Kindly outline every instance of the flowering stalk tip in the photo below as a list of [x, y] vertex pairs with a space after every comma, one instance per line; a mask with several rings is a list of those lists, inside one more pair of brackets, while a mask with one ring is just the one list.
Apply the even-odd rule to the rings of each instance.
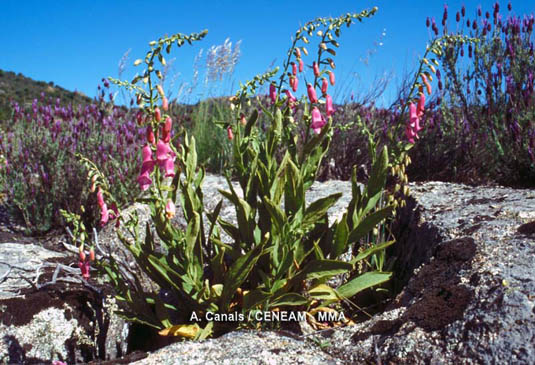
[[317, 95], [315, 90], [311, 83], [307, 84], [307, 91], [309, 99], [311, 103], [317, 103], [318, 101]]

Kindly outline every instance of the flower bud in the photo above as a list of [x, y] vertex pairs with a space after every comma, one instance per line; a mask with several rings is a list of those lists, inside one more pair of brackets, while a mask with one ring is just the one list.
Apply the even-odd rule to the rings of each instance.
[[292, 74], [295, 76], [297, 73], [297, 64], [296, 66], [295, 62], [291, 62], [292, 70]]
[[143, 103], [142, 96], [141, 94], [137, 94], [136, 99], [137, 105], [141, 105]]
[[162, 108], [164, 111], [168, 111], [168, 99], [164, 96], [162, 99]]
[[307, 84], [307, 91], [309, 99], [311, 103], [316, 103], [318, 102], [318, 98], [317, 97], [316, 92], [311, 83]]
[[276, 86], [275, 83], [271, 83], [270, 85], [269, 92], [269, 96], [271, 100], [272, 104], [274, 104], [276, 100], [277, 96], [276, 90]]
[[326, 113], [327, 117], [329, 117], [334, 114], [334, 110], [331, 96], [327, 94], [325, 97], [326, 99]]
[[95, 259], [95, 252], [93, 248], [90, 248], [89, 255], [89, 257], [90, 261], [94, 261]]
[[86, 257], [86, 255], [84, 251], [83, 246], [80, 246], [79, 249], [79, 257], [81, 261], [85, 261]]
[[157, 85], [157, 87], [156, 87], [158, 92], [160, 95], [160, 96], [164, 97], [165, 94], [164, 93], [163, 89], [161, 85]]
[[302, 59], [300, 57], [299, 62], [299, 69], [298, 67], [299, 72], [303, 72], [304, 67], [304, 63]]
[[299, 48], [295, 48], [295, 54], [297, 58], [301, 58], [301, 52]]
[[160, 122], [161, 120], [161, 113], [159, 108], [157, 106], [154, 111], [154, 116], [157, 122]]
[[170, 140], [170, 135], [172, 127], [172, 119], [169, 117], [167, 117], [164, 125], [162, 129], [162, 138], [164, 142], [168, 143]]
[[324, 76], [322, 79], [322, 83], [321, 88], [322, 94], [326, 94], [327, 93], [328, 83], [326, 78]]
[[233, 140], [234, 137], [233, 132], [231, 127], [229, 126], [227, 129], [227, 135], [229, 140]]
[[335, 76], [334, 72], [330, 71], [328, 71], [330, 84], [333, 86], [335, 85]]
[[171, 199], [168, 199], [165, 209], [166, 215], [168, 219], [170, 219], [174, 217], [176, 213], [176, 206]]
[[297, 91], [298, 87], [298, 79], [297, 77], [293, 77], [293, 85], [290, 86], [292, 86], [292, 90], [295, 92]]
[[245, 115], [242, 113], [241, 112], [240, 118], [240, 122], [244, 127], [247, 123], [247, 121]]
[[148, 126], [147, 131], [147, 140], [150, 144], [154, 144], [155, 142], [155, 138], [154, 133], [151, 126]]
[[313, 68], [314, 76], [318, 77], [320, 72], [319, 71], [319, 67], [317, 63], [315, 62], [313, 62]]

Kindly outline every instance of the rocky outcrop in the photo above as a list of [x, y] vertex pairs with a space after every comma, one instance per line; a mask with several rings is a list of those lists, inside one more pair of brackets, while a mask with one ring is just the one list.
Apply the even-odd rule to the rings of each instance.
[[[351, 328], [342, 329], [325, 336], [333, 345], [326, 350], [332, 355], [350, 363], [432, 363], [437, 364], [504, 363], [529, 364], [535, 361], [535, 235], [529, 230], [535, 218], [535, 191], [517, 190], [498, 187], [474, 187], [436, 182], [410, 185], [416, 210], [403, 212], [408, 219], [398, 227], [401, 239], [395, 253], [399, 256], [398, 270], [409, 277], [407, 268], [418, 267], [410, 276], [408, 284], [382, 314]], [[421, 257], [425, 260], [423, 264], [417, 264]]]
[[76, 264], [76, 254], [67, 252], [61, 247], [51, 247], [38, 240], [16, 234], [4, 226], [0, 236], [0, 363], [19, 364], [40, 364], [59, 359], [68, 363], [83, 362], [98, 358], [103, 359], [113, 359], [124, 355], [127, 350], [128, 325], [114, 314], [117, 307], [111, 297], [95, 281], [85, 282], [81, 280], [80, 271]]
[[[535, 237], [533, 228], [535, 216], [535, 192], [497, 187], [472, 187], [455, 184], [433, 183], [411, 184], [412, 200], [407, 209], [401, 212], [395, 229], [399, 240], [390, 253], [398, 258], [396, 269], [400, 278], [396, 284], [404, 287], [383, 313], [354, 326], [326, 331], [310, 336], [296, 337], [302, 341], [298, 346], [295, 336], [274, 332], [261, 333], [239, 332], [201, 343], [178, 343], [159, 350], [136, 364], [218, 363], [239, 364], [244, 362], [258, 364], [283, 363], [312, 363], [314, 358], [323, 363], [417, 364], [500, 363], [528, 364], [535, 362], [535, 351], [532, 345], [535, 341]], [[330, 182], [338, 192], [345, 182]], [[327, 189], [321, 189], [322, 194], [333, 193]], [[231, 341], [240, 338], [239, 344]], [[237, 352], [230, 349], [237, 347]]]
[[[223, 363], [234, 364], [260, 364], [283, 363], [287, 364], [422, 363], [450, 364], [507, 363], [529, 364], [535, 361], [535, 272], [535, 191], [495, 187], [472, 187], [456, 184], [431, 182], [411, 185], [412, 196], [406, 209], [400, 212], [394, 230], [398, 241], [389, 252], [389, 257], [396, 257], [394, 286], [399, 292], [382, 313], [356, 325], [301, 336], [287, 332], [239, 331], [200, 343], [189, 342], [175, 343], [149, 354], [137, 364]], [[59, 335], [54, 335], [57, 345], [50, 339], [41, 345], [34, 337], [26, 339], [15, 328], [19, 323], [9, 323], [7, 314], [12, 314], [12, 322], [17, 320], [16, 308], [22, 308], [25, 302], [30, 309], [34, 302], [20, 301], [3, 311], [0, 332], [6, 334], [0, 353], [9, 353], [12, 359], [54, 359], [49, 354], [56, 350], [58, 359], [83, 358], [69, 355], [69, 341], [84, 341], [72, 335], [68, 341]], [[46, 308], [26, 315], [24, 324], [30, 333], [53, 334], [56, 328], [63, 328], [65, 333], [75, 333], [73, 319], [83, 323], [83, 315], [67, 315], [73, 306], [63, 291], [48, 294], [57, 314]], [[316, 183], [306, 196], [309, 201], [340, 191], [345, 195], [331, 211], [332, 219], [341, 215], [350, 198], [349, 182], [330, 181], [325, 183]], [[219, 199], [218, 188], [226, 188], [224, 179], [208, 174], [204, 187], [206, 203], [214, 207]], [[226, 201], [221, 213], [225, 219], [233, 220], [233, 209]], [[102, 231], [100, 238], [102, 244], [111, 243], [113, 231]], [[148, 212], [140, 205], [130, 209], [139, 209], [141, 222], [148, 220]], [[45, 326], [54, 317], [61, 317], [61, 323]], [[147, 355], [136, 354], [129, 362]], [[0, 300], [1, 305], [18, 298]], [[176, 225], [184, 225], [177, 216]], [[43, 264], [55, 259], [43, 258]], [[0, 291], [4, 291], [4, 284], [0, 282]], [[75, 313], [84, 313], [80, 306]], [[28, 261], [33, 269], [37, 263]], [[116, 335], [106, 337], [114, 341]]]

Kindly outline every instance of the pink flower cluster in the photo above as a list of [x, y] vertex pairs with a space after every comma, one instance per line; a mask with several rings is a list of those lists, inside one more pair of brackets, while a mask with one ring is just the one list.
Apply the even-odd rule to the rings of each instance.
[[94, 261], [95, 259], [95, 253], [93, 248], [91, 248], [88, 255], [86, 255], [85, 251], [84, 253], [83, 246], [81, 246], [79, 252], [79, 260], [78, 265], [81, 271], [83, 279], [89, 279], [90, 275], [90, 262]]
[[[102, 191], [100, 187], [98, 188], [97, 197], [97, 202], [99, 206], [101, 213], [101, 226], [103, 226], [111, 219], [117, 218], [118, 216], [118, 211], [117, 206], [113, 202], [111, 208], [111, 213], [108, 209], [108, 207], [104, 200]], [[117, 226], [119, 223], [119, 221], [117, 221]]]
[[170, 147], [170, 138], [172, 126], [172, 120], [168, 116], [162, 128], [162, 138], [157, 141], [156, 148], [156, 159], [153, 158], [153, 151], [150, 144], [154, 143], [155, 139], [151, 129], [148, 135], [148, 143], [142, 148], [142, 163], [141, 172], [137, 179], [138, 182], [142, 191], [146, 191], [152, 183], [151, 174], [156, 163], [164, 171], [165, 177], [175, 177], [175, 166], [174, 166], [176, 155]]
[[[322, 94], [325, 99], [325, 113], [328, 119], [334, 114], [334, 110], [332, 98], [327, 92], [329, 82], [333, 87], [335, 84], [335, 73], [327, 70], [328, 78], [323, 77], [321, 81], [321, 90]], [[291, 74], [289, 74], [289, 84], [290, 88], [293, 92], [297, 92], [298, 86], [298, 73], [303, 72], [304, 64], [301, 56], [301, 52], [299, 48], [295, 48], [294, 53], [297, 62], [291, 62]], [[317, 106], [313, 106], [311, 113], [312, 122], [311, 127], [317, 135], [320, 133], [322, 128], [326, 124], [326, 120], [320, 111]], [[314, 86], [310, 82], [307, 86], [307, 92], [309, 100], [311, 104], [317, 104], [319, 100]], [[290, 90], [283, 90], [286, 94], [286, 101], [291, 109], [295, 109], [297, 100]], [[277, 99], [277, 89], [275, 83], [271, 83], [269, 87], [269, 99], [273, 105]], [[312, 68], [315, 78], [319, 77], [321, 73], [318, 62], [313, 62]], [[227, 130], [229, 139], [233, 138], [232, 130], [230, 128]], [[331, 67], [335, 68], [332, 62]]]
[[420, 120], [422, 117], [424, 112], [425, 96], [422, 92], [417, 106], [410, 102], [409, 109], [409, 122], [406, 127], [405, 133], [410, 143], [415, 143], [414, 138], [418, 138], [418, 132], [424, 128], [420, 124]]
[[150, 177], [151, 172], [156, 164], [164, 170], [165, 177], [175, 177], [174, 164], [177, 155], [172, 150], [168, 142], [163, 142], [165, 141], [159, 138], [156, 148], [156, 159], [153, 158], [153, 152], [149, 144], [145, 145], [142, 150], [142, 156], [143, 158], [141, 172], [137, 180], [142, 191], [146, 191], [152, 183], [152, 179]]

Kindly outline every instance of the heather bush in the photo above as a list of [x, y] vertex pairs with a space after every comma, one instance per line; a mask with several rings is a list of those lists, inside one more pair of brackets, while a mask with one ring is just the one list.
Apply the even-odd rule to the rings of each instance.
[[[43, 95], [39, 100], [35, 99], [30, 108], [26, 109], [15, 103], [12, 118], [4, 122], [1, 127], [5, 131], [0, 137], [0, 154], [4, 156], [7, 166], [0, 171], [3, 182], [2, 187], [9, 203], [23, 218], [29, 233], [41, 233], [62, 226], [63, 222], [59, 210], [64, 209], [82, 214], [84, 220], [88, 226], [96, 225], [94, 197], [85, 190], [85, 178], [87, 173], [75, 155], [79, 153], [89, 157], [101, 166], [102, 171], [109, 177], [118, 205], [131, 201], [138, 188], [135, 179], [139, 169], [134, 162], [139, 155], [135, 145], [145, 138], [145, 130], [135, 123], [133, 116], [124, 109], [103, 100], [107, 89], [105, 85], [98, 97], [100, 102], [85, 106], [62, 106], [57, 98], [54, 103], [51, 99], [46, 100]], [[86, 206], [85, 213], [80, 210], [80, 206]]]
[[[442, 67], [439, 76], [439, 107], [430, 117], [431, 132], [418, 147], [417, 156], [428, 162], [426, 170], [430, 172], [439, 160], [448, 171], [442, 173], [458, 180], [471, 182], [492, 181], [510, 185], [532, 185], [535, 180], [535, 98], [534, 89], [535, 67], [533, 27], [535, 22], [533, 14], [521, 16], [515, 14], [512, 5], [508, 4], [506, 17], [498, 2], [487, 10], [478, 7], [472, 14], [466, 12], [464, 5], [453, 17], [448, 18], [448, 10], [446, 6], [442, 18], [442, 34], [452, 33], [468, 35], [479, 40], [477, 44], [452, 43], [439, 58]], [[434, 21], [427, 20], [427, 24], [436, 35], [441, 31]], [[437, 177], [434, 173], [426, 178]]]

